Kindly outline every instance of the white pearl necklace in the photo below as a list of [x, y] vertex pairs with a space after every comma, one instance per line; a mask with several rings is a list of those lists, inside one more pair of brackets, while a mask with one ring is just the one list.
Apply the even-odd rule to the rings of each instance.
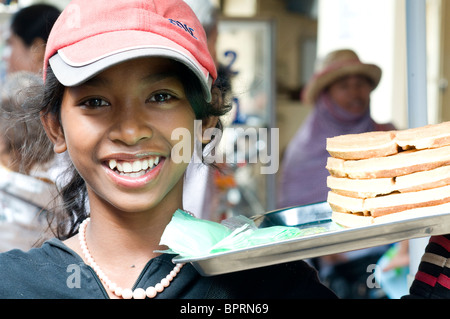
[[172, 271], [156, 285], [149, 287], [145, 290], [141, 288], [134, 289], [134, 291], [128, 288], [124, 289], [118, 286], [109, 279], [100, 268], [94, 260], [89, 251], [86, 242], [86, 227], [90, 220], [90, 218], [86, 218], [79, 226], [79, 242], [86, 261], [89, 266], [91, 266], [99, 278], [110, 291], [114, 293], [117, 297], [121, 297], [124, 299], [137, 299], [154, 298], [157, 294], [161, 292], [170, 285], [170, 283], [176, 276], [184, 265], [184, 263], [180, 263], [176, 264]]

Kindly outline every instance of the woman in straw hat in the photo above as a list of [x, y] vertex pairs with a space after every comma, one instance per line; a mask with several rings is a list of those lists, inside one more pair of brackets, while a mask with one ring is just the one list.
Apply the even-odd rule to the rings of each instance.
[[314, 109], [306, 120], [304, 124], [297, 132], [287, 148], [283, 159], [281, 183], [278, 199], [279, 207], [286, 207], [326, 201], [328, 192], [326, 181], [328, 173], [325, 167], [328, 154], [326, 150], [326, 138], [344, 134], [353, 134], [371, 131], [391, 130], [395, 128], [390, 124], [380, 125], [371, 118], [370, 111], [370, 95], [380, 82], [382, 71], [378, 66], [361, 62], [356, 53], [352, 50], [344, 49], [331, 52], [325, 58], [322, 64], [306, 86], [302, 96], [305, 103], [314, 105]]
[[[322, 64], [306, 86], [302, 97], [305, 103], [314, 105], [314, 109], [291, 141], [286, 150], [283, 161], [279, 200], [279, 207], [285, 207], [308, 204], [327, 200], [328, 189], [326, 180], [329, 173], [326, 169], [326, 162], [329, 155], [326, 149], [326, 139], [333, 136], [394, 129], [392, 124], [379, 125], [370, 116], [370, 95], [380, 82], [382, 71], [377, 65], [362, 63], [356, 53], [348, 48], [331, 52], [325, 58]], [[336, 290], [338, 296], [346, 298], [368, 298], [370, 290], [353, 289], [352, 286], [359, 284], [359, 279], [366, 280], [368, 275], [365, 270], [368, 264], [375, 264], [388, 247], [382, 246], [363, 250], [328, 256], [317, 261], [321, 275], [331, 288]], [[338, 270], [339, 265], [344, 265], [345, 275]], [[354, 291], [361, 291], [361, 294], [355, 294]], [[339, 282], [339, 288], [334, 284]]]

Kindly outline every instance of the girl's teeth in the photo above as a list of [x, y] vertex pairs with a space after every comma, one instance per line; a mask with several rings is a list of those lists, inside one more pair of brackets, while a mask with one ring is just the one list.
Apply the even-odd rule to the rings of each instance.
[[109, 162], [109, 166], [112, 171], [117, 165], [117, 164], [116, 160], [110, 160]]
[[117, 160], [109, 160], [109, 166], [111, 170], [117, 169], [120, 173], [133, 173], [129, 176], [133, 176], [136, 174], [133, 174], [139, 172], [146, 173], [142, 171], [144, 171], [150, 168], [150, 169], [159, 164], [159, 157], [155, 157], [157, 158], [150, 158], [141, 160], [137, 160], [133, 162], [117, 162]]
[[125, 162], [122, 164], [123, 168], [123, 172], [127, 173], [131, 173], [133, 171], [133, 167], [132, 167], [131, 163], [127, 162]]
[[141, 161], [136, 161], [134, 162], [133, 162], [132, 166], [132, 170], [135, 172], [137, 172], [141, 170], [142, 168]]

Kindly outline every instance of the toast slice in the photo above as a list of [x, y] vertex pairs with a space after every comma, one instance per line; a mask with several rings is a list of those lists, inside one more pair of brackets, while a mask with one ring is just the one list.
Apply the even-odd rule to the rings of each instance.
[[327, 150], [332, 157], [348, 160], [355, 160], [389, 156], [397, 153], [401, 151], [413, 149], [420, 150], [431, 148], [436, 148], [450, 145], [450, 121], [437, 124], [428, 125], [416, 128], [394, 131], [378, 131], [355, 134], [351, 134], [343, 135], [327, 138], [326, 145]]
[[353, 179], [344, 177], [328, 176], [327, 179], [327, 187], [331, 189], [335, 193], [346, 196], [360, 198], [366, 198], [375, 197], [379, 195], [387, 194], [392, 193], [395, 189], [395, 178], [388, 178], [366, 179]]
[[365, 179], [354, 179], [331, 176], [327, 176], [327, 186], [335, 193], [351, 197], [368, 198], [389, 194], [393, 192], [399, 192], [401, 193], [412, 192], [444, 186], [450, 184], [450, 165], [440, 167], [426, 171], [421, 171], [406, 175], [389, 178]]
[[326, 145], [327, 150], [332, 157], [343, 159], [352, 160], [364, 159], [376, 157], [382, 157], [398, 153], [398, 147], [395, 138], [395, 131], [377, 131], [375, 132], [369, 132], [358, 134], [354, 134], [342, 135], [330, 138], [327, 138]]
[[371, 198], [356, 198], [342, 195], [330, 191], [328, 194], [328, 202], [333, 211], [344, 213], [358, 214], [364, 216], [368, 216], [377, 217], [389, 214], [395, 213], [414, 208], [432, 206], [445, 203], [450, 202], [450, 185], [415, 192], [401, 193], [394, 193], [382, 196]]
[[442, 204], [431, 206], [416, 208], [403, 211], [378, 217], [367, 216], [363, 216], [355, 214], [344, 213], [332, 211], [332, 217], [331, 217], [334, 222], [342, 226], [349, 228], [365, 226], [369, 226], [375, 224], [382, 224], [384, 223], [401, 221], [407, 218], [417, 218], [429, 216], [435, 214], [446, 212], [450, 211], [450, 202]]
[[359, 179], [382, 178], [389, 178], [401, 176], [416, 172], [429, 170], [450, 164], [450, 145], [438, 148], [421, 150], [412, 150], [401, 152], [397, 154], [385, 157], [377, 158], [372, 158], [360, 160], [344, 160], [332, 157], [328, 158], [326, 167], [332, 176], [354, 178]]
[[395, 140], [398, 146], [405, 150], [414, 148], [419, 150], [420, 149], [435, 148], [450, 145], [450, 122], [442, 122], [444, 123], [428, 125], [421, 127], [398, 131], [396, 133]]

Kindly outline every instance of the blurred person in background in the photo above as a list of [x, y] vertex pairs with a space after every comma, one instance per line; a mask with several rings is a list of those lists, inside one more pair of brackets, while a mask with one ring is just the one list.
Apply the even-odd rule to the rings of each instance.
[[44, 58], [45, 47], [51, 28], [60, 14], [60, 10], [53, 6], [46, 4], [35, 4], [21, 9], [12, 16], [9, 32], [6, 42], [6, 47], [3, 56], [6, 63], [7, 74], [19, 71], [27, 71], [35, 73], [41, 72]]
[[326, 139], [337, 135], [362, 133], [372, 131], [380, 131], [396, 129], [392, 124], [378, 124], [372, 118], [370, 112], [371, 105], [370, 100], [371, 93], [378, 85], [383, 71], [376, 65], [363, 63], [353, 50], [343, 49], [329, 53], [305, 87], [302, 98], [306, 104], [313, 105], [313, 109], [288, 145], [282, 160], [282, 173], [279, 187], [278, 202], [280, 208], [326, 201], [328, 192], [326, 179], [329, 174], [326, 168], [326, 163], [329, 155], [326, 149]]
[[[346, 134], [356, 134], [365, 132], [395, 130], [392, 124], [379, 124], [372, 119], [370, 111], [371, 107], [371, 94], [380, 82], [382, 71], [378, 66], [362, 62], [354, 51], [347, 49], [343, 49], [330, 52], [319, 66], [317, 70], [305, 87], [302, 96], [304, 103], [314, 106], [311, 112], [288, 145], [282, 161], [282, 168], [278, 198], [278, 207], [286, 207], [309, 204], [326, 201], [328, 193], [327, 180], [328, 172], [326, 165], [329, 154], [326, 149], [326, 139], [335, 136]], [[389, 247], [381, 246], [373, 248], [326, 256], [314, 260], [321, 278], [341, 298], [371, 298], [369, 294], [376, 291], [367, 288], [367, 265], [376, 264]]]
[[[41, 77], [31, 72], [20, 71], [7, 76], [1, 90], [0, 109], [0, 241], [0, 251], [5, 251], [15, 248], [26, 250], [30, 249], [35, 243], [41, 240], [47, 225], [47, 221], [44, 207], [51, 203], [56, 194], [55, 186], [48, 174], [48, 169], [51, 165], [54, 154], [52, 145], [45, 137], [45, 132], [38, 118], [28, 120], [29, 116], [28, 112], [34, 104], [38, 104], [41, 101], [29, 94], [34, 91], [38, 97], [43, 85]], [[40, 146], [46, 156], [24, 161], [22, 155], [26, 148], [36, 144]], [[12, 125], [12, 118], [24, 117], [23, 125]]]
[[[3, 58], [6, 65], [6, 75], [22, 71], [40, 74], [42, 70], [45, 50], [49, 34], [54, 24], [61, 13], [59, 9], [54, 6], [42, 3], [28, 6], [22, 8], [13, 15], [10, 21], [8, 36], [6, 40], [6, 47], [3, 54]], [[52, 181], [56, 181], [57, 177], [66, 169], [66, 161], [65, 154], [59, 154], [54, 157], [54, 162], [50, 169], [49, 174]], [[50, 153], [53, 154], [53, 149]]]

